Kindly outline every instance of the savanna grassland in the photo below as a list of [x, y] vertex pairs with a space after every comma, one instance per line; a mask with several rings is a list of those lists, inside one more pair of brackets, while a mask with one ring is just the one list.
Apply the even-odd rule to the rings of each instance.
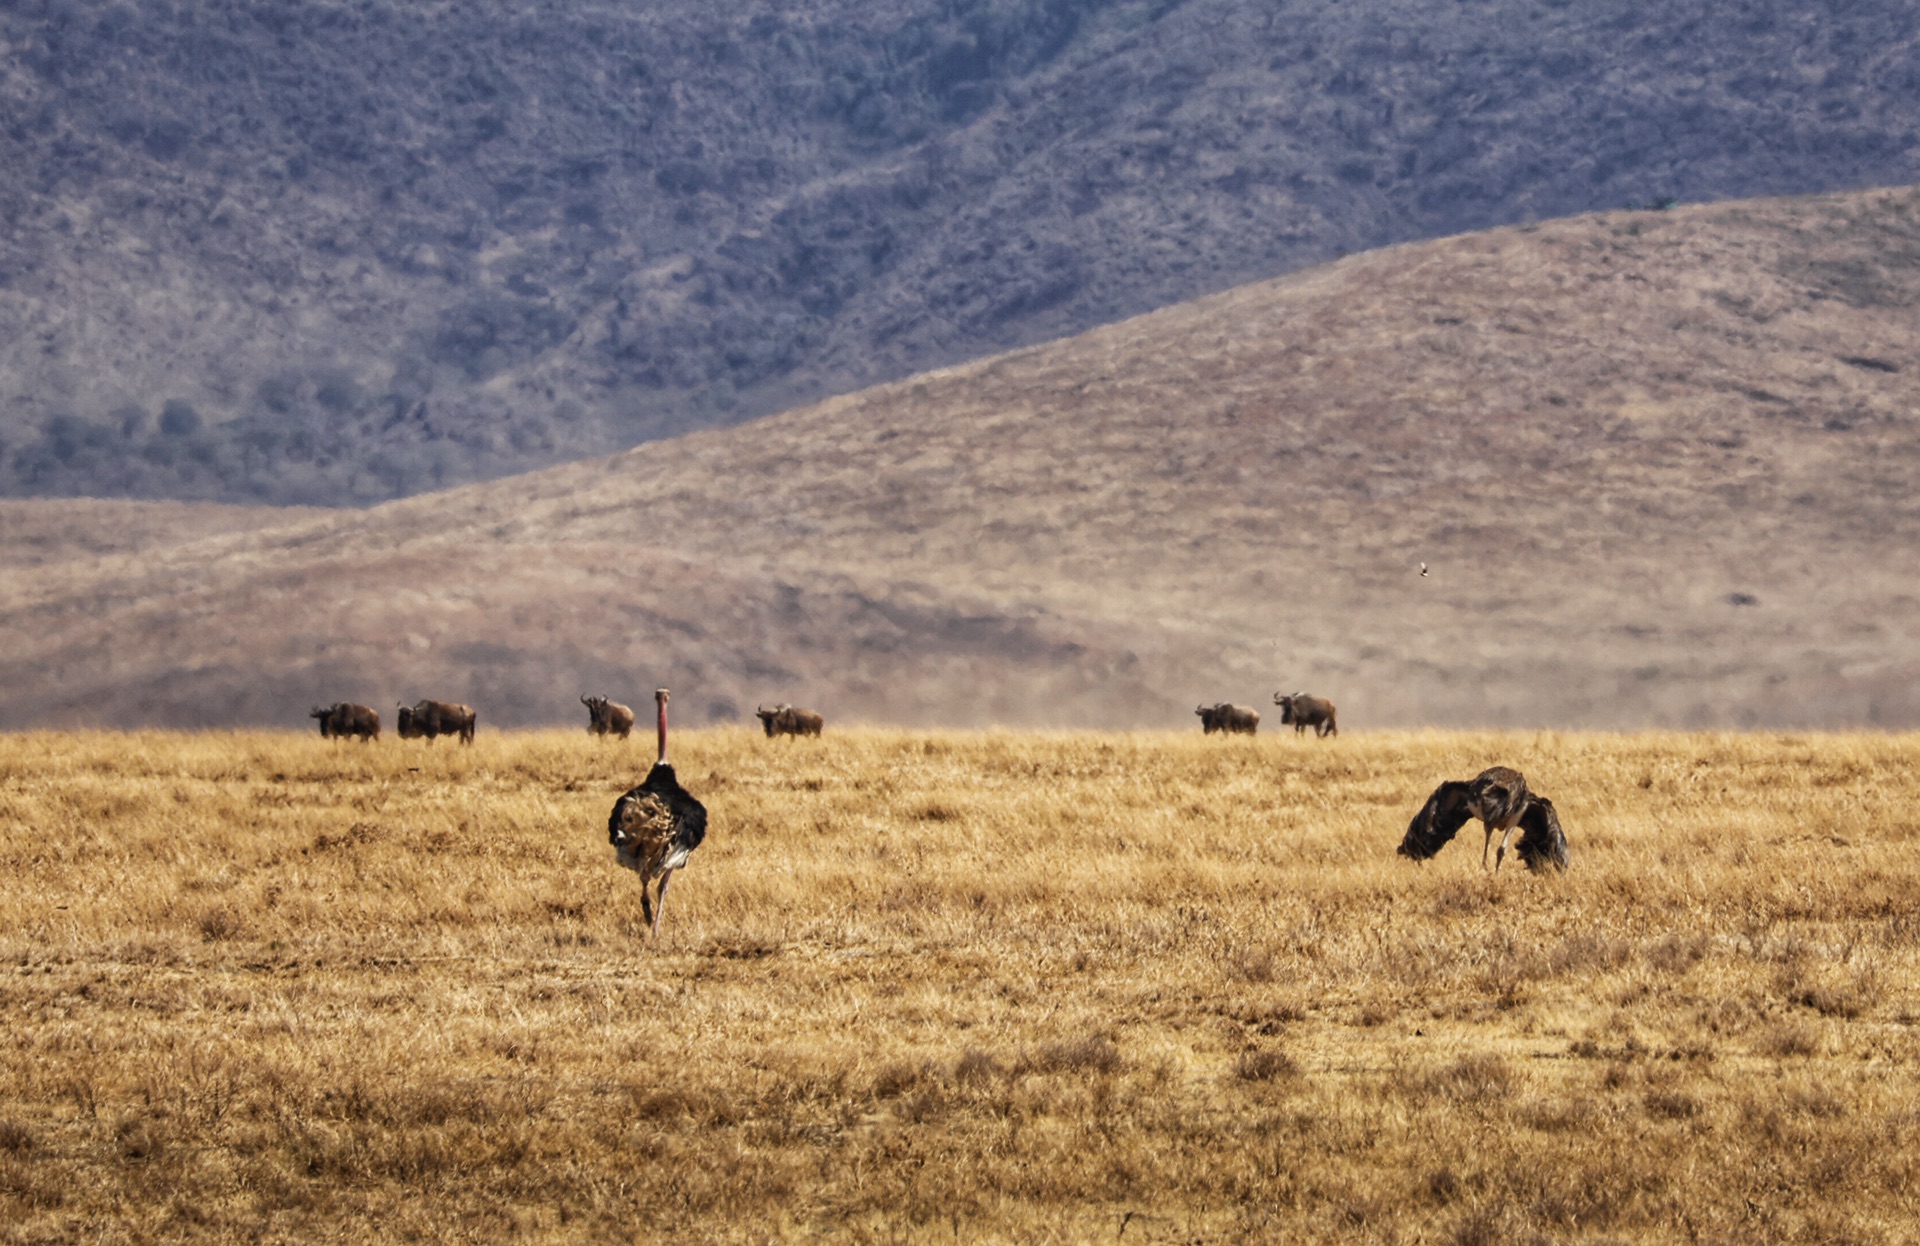
[[[853, 731], [778, 743], [716, 728], [679, 738], [679, 777], [709, 805], [713, 833], [672, 889], [659, 943], [646, 942], [633, 876], [614, 867], [603, 820], [649, 751], [556, 732], [484, 735], [471, 750], [391, 740], [367, 747], [281, 733], [15, 734], [0, 739], [0, 1240], [805, 1240], [1584, 1242], [1910, 1241], [1919, 1219], [1920, 736], [1384, 733], [1326, 741], [1163, 734]], [[1406, 820], [1435, 783], [1499, 761], [1519, 766], [1560, 808], [1575, 856], [1566, 876], [1481, 873], [1478, 826], [1425, 866], [1394, 857]]]

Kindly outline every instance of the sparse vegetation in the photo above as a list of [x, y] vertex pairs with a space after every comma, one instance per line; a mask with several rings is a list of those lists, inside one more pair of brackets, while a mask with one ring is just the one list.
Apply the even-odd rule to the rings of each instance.
[[[193, 4], [12, 0], [0, 8], [0, 493], [361, 504], [625, 447], [1059, 336], [1354, 251], [1569, 213], [1913, 182], [1920, 97], [1914, 6], [1895, 0], [1770, 0], [1764, 15], [1715, 1], [1433, 4], [1391, 0], [1081, 0], [797, 0], [751, 10], [693, 0], [577, 6], [518, 0], [202, 0]], [[1866, 270], [1828, 272], [1861, 301], [1899, 292]], [[1882, 343], [1855, 343], [1846, 355], [1899, 366]], [[170, 398], [197, 412], [156, 431]]]
[[[715, 819], [658, 946], [645, 944], [633, 880], [611, 864], [604, 815], [644, 766], [643, 749], [589, 741], [578, 731], [483, 735], [471, 749], [329, 743], [309, 734], [28, 734], [0, 738], [0, 1240], [863, 1240], [1780, 1241], [1897, 1241], [1911, 1229], [1920, 1051], [1920, 737], [1902, 736], [1343, 734], [1337, 748], [1176, 735], [921, 733], [852, 728], [775, 748], [746, 728], [685, 732], [675, 759]], [[1434, 779], [1495, 759], [1551, 782], [1576, 854], [1568, 875], [1484, 877], [1469, 850], [1410, 865], [1392, 847]]]

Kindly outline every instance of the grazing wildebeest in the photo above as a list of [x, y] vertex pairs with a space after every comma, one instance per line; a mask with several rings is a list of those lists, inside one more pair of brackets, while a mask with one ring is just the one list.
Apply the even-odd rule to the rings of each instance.
[[1418, 861], [1430, 858], [1449, 842], [1469, 818], [1479, 817], [1486, 829], [1482, 868], [1495, 831], [1503, 834], [1492, 868], [1497, 873], [1515, 828], [1523, 832], [1515, 850], [1531, 871], [1548, 865], [1560, 871], [1568, 868], [1571, 854], [1551, 800], [1530, 791], [1523, 776], [1512, 768], [1495, 766], [1484, 771], [1472, 781], [1443, 781], [1414, 817], [1397, 852]]
[[1256, 734], [1260, 719], [1258, 711], [1251, 708], [1227, 703], [1217, 703], [1211, 706], [1198, 706], [1195, 712], [1200, 717], [1205, 735], [1216, 732]]
[[1312, 726], [1319, 738], [1338, 734], [1335, 704], [1328, 699], [1297, 692], [1290, 695], [1274, 693], [1274, 703], [1281, 708], [1281, 723], [1294, 725], [1297, 735]]
[[588, 708], [590, 717], [589, 732], [603, 738], [609, 734], [616, 734], [623, 739], [629, 738], [635, 719], [632, 709], [619, 703], [612, 703], [605, 695], [590, 697], [583, 694], [580, 700]]
[[769, 738], [779, 735], [821, 735], [824, 723], [823, 717], [815, 712], [783, 703], [770, 710], [763, 706], [756, 709], [756, 716], [762, 721], [765, 733]]
[[324, 738], [358, 737], [363, 743], [380, 737], [381, 723], [378, 712], [369, 707], [353, 703], [340, 702], [324, 708], [314, 707], [309, 716], [319, 720], [320, 732]]
[[400, 705], [397, 715], [397, 730], [402, 738], [436, 738], [440, 735], [458, 735], [462, 742], [469, 745], [473, 742], [477, 713], [468, 705], [428, 700], [422, 700], [411, 707]]

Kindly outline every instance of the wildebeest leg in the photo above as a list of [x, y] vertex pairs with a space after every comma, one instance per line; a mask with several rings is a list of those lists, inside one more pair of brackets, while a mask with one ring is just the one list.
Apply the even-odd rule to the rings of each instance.
[[664, 910], [664, 899], [672, 875], [674, 871], [670, 867], [662, 872], [656, 899], [656, 904], [650, 919], [650, 937], [657, 937], [657, 930], [659, 922]]

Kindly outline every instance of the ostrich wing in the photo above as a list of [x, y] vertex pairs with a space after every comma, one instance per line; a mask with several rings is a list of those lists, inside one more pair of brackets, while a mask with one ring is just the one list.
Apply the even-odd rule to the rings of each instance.
[[1547, 866], [1564, 871], [1570, 864], [1570, 854], [1562, 828], [1550, 800], [1535, 793], [1517, 823], [1523, 831], [1515, 850], [1531, 871]]
[[1429, 859], [1449, 842], [1472, 815], [1469, 810], [1471, 784], [1463, 781], [1446, 781], [1435, 789], [1419, 812], [1414, 816], [1398, 849], [1398, 854], [1417, 860]]

